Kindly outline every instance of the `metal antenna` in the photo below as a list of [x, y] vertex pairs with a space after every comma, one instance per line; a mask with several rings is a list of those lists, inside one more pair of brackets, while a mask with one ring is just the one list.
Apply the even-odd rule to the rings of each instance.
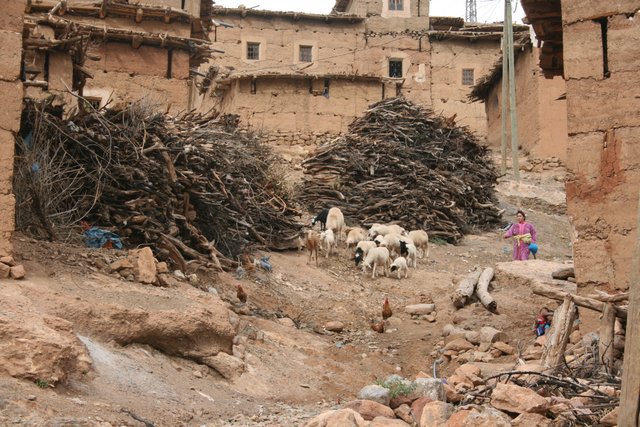
[[466, 0], [466, 6], [465, 21], [473, 23], [477, 22], [477, 13], [476, 0]]

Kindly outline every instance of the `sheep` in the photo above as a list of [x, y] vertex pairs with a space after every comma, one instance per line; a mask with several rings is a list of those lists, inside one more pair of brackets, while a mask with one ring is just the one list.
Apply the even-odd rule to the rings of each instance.
[[309, 230], [306, 235], [305, 244], [307, 250], [309, 254], [308, 262], [307, 263], [311, 262], [312, 257], [315, 252], [315, 256], [316, 266], [318, 265], [318, 248], [320, 244], [320, 234], [312, 230]]
[[316, 222], [320, 222], [320, 231], [324, 231], [326, 226], [327, 217], [330, 210], [326, 208], [322, 210], [322, 211], [312, 218], [311, 223], [311, 227], [315, 226]]
[[397, 278], [401, 280], [401, 276], [403, 272], [405, 280], [408, 276], [408, 269], [407, 260], [403, 257], [397, 257], [392, 263], [390, 268], [391, 272], [396, 271], [397, 271]]
[[326, 229], [330, 229], [334, 232], [336, 242], [340, 242], [342, 231], [345, 225], [344, 218], [342, 211], [336, 207], [332, 207], [334, 208], [329, 209], [326, 221]]
[[429, 240], [427, 232], [423, 230], [413, 230], [409, 232], [409, 236], [413, 240], [413, 244], [417, 247], [416, 248], [422, 251], [420, 258], [424, 257], [426, 250], [426, 257], [429, 257]]
[[396, 224], [384, 224], [374, 223], [370, 228], [368, 232], [370, 238], [374, 238], [379, 235], [384, 236], [388, 234], [395, 233], [401, 235], [406, 235], [406, 230], [402, 227]]
[[355, 245], [358, 243], [367, 239], [367, 232], [363, 229], [359, 227], [352, 227], [354, 228], [348, 227], [350, 228], [345, 228], [345, 233], [348, 235], [345, 242], [348, 249], [352, 244]]
[[373, 248], [378, 247], [374, 241], [367, 241], [358, 242], [354, 258], [356, 267], [362, 262], [367, 255], [369, 251]]
[[378, 247], [370, 249], [363, 263], [363, 272], [365, 272], [367, 267], [372, 269], [372, 279], [376, 277], [376, 266], [382, 266], [385, 277], [387, 276], [387, 269], [390, 261], [389, 256], [389, 252], [387, 248], [383, 247]]
[[412, 239], [407, 236], [403, 236], [395, 233], [391, 233], [384, 236], [377, 236], [375, 240], [379, 246], [383, 246], [388, 248], [391, 253], [396, 253], [400, 254], [400, 242], [403, 241], [408, 244], [413, 243]]
[[409, 266], [416, 268], [417, 266], [417, 249], [415, 245], [411, 243], [407, 243], [404, 241], [400, 241], [400, 255], [406, 258]]
[[332, 249], [335, 244], [335, 237], [332, 229], [328, 228], [320, 234], [320, 239], [324, 248], [326, 248], [326, 258], [328, 258], [332, 251]]

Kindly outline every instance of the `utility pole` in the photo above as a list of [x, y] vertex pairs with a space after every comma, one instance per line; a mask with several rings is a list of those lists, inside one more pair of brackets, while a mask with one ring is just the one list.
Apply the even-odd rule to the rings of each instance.
[[507, 4], [505, 1], [504, 8], [504, 14], [505, 18], [503, 24], [502, 51], [502, 85], [501, 108], [501, 173], [506, 176], [507, 166], [506, 160], [507, 156], [507, 139], [506, 130], [507, 110], [508, 82], [507, 78], [508, 74], [508, 61], [506, 57], [507, 47], [507, 28], [506, 24]]
[[476, 0], [466, 0], [466, 6], [465, 21], [474, 23], [477, 22], [477, 13]]
[[[506, 50], [503, 51], [503, 120], [507, 119], [505, 116], [506, 90], [504, 85], [507, 78], [508, 80], [510, 115], [510, 124], [512, 160], [512, 166], [516, 182], [520, 183], [519, 164], [518, 156], [519, 152], [517, 115], [516, 101], [515, 84], [515, 70], [514, 47], [512, 17], [511, 0], [505, 0], [505, 8], [504, 31], [506, 34], [506, 41], [503, 46], [506, 44]], [[503, 138], [503, 153], [506, 152], [506, 142]], [[503, 137], [506, 131], [504, 121], [503, 123]], [[505, 74], [505, 63], [508, 72]]]

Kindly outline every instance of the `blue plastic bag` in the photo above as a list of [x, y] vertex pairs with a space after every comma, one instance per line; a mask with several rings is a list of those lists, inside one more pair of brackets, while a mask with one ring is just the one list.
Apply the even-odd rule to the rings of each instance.
[[112, 232], [105, 230], [100, 229], [94, 226], [95, 227], [91, 227], [83, 232], [84, 236], [85, 245], [88, 247], [97, 248], [102, 248], [110, 242], [113, 248], [119, 249], [123, 249], [123, 245], [121, 240], [119, 236]]

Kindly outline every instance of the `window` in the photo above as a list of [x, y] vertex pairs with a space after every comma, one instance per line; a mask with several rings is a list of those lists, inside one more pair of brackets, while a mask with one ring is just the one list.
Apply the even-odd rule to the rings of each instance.
[[462, 85], [474, 85], [474, 69], [463, 69], [462, 72]]
[[403, 77], [403, 61], [400, 59], [389, 59], [389, 77], [392, 77], [399, 78]]
[[257, 92], [257, 81], [256, 79], [252, 79], [250, 85], [250, 93], [252, 94], [256, 94]]
[[299, 61], [302, 62], [313, 62], [312, 53], [312, 46], [303, 45], [299, 45]]
[[101, 101], [102, 99], [101, 97], [97, 97], [85, 96], [84, 99], [85, 109], [88, 110], [99, 110], [101, 105]]
[[403, 0], [389, 0], [389, 10], [392, 11], [400, 11], [404, 10], [403, 5]]
[[247, 42], [247, 59], [252, 60], [259, 60], [260, 58], [260, 43], [251, 42]]

